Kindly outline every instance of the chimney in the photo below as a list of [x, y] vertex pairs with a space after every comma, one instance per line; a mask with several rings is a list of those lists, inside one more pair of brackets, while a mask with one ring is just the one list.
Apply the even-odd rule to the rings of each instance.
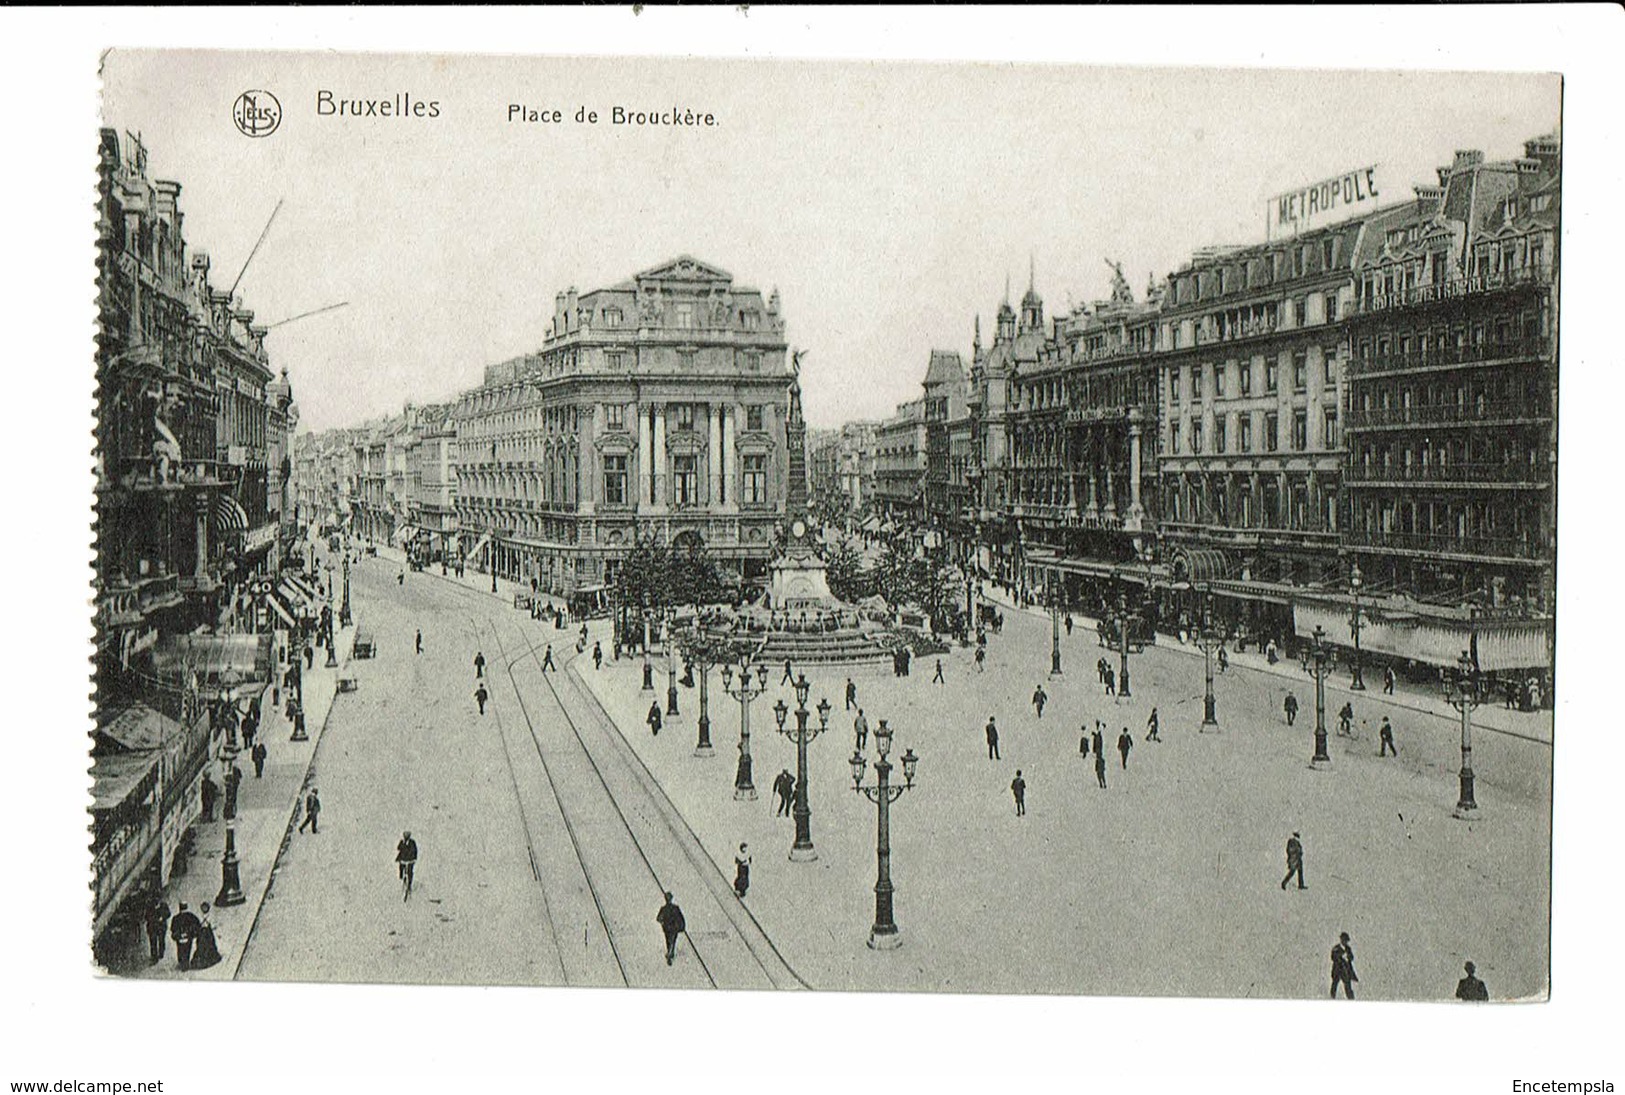
[[1453, 170], [1459, 170], [1463, 168], [1478, 166], [1484, 162], [1484, 153], [1479, 150], [1457, 150], [1454, 155]]
[[570, 286], [566, 293], [566, 306], [565, 311], [566, 327], [567, 331], [575, 331], [579, 325], [578, 316], [578, 307], [579, 299], [576, 287]]

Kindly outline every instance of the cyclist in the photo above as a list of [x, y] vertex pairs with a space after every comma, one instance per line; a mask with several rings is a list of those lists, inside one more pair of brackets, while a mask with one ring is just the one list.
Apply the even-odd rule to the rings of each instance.
[[409, 897], [412, 885], [415, 863], [418, 856], [417, 846], [409, 831], [403, 832], [403, 836], [397, 847], [396, 859], [400, 877], [403, 882], [403, 900]]

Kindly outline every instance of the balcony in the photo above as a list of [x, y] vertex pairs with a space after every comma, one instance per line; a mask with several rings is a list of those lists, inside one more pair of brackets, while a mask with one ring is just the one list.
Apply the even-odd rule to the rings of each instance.
[[1353, 358], [1350, 363], [1351, 376], [1357, 380], [1428, 371], [1441, 371], [1467, 365], [1473, 366], [1491, 363], [1505, 363], [1549, 359], [1552, 347], [1549, 339], [1536, 338], [1498, 342], [1487, 342], [1471, 345]]
[[1401, 292], [1378, 294], [1356, 299], [1353, 312], [1363, 315], [1455, 299], [1459, 299], [1528, 286], [1545, 286], [1551, 283], [1551, 272], [1543, 267], [1531, 267], [1518, 270], [1483, 274], [1415, 287]]
[[1518, 464], [1470, 462], [1463, 463], [1364, 468], [1351, 465], [1344, 473], [1344, 482], [1349, 485], [1396, 484], [1475, 486], [1511, 489], [1544, 489], [1552, 485], [1549, 469]]
[[1523, 400], [1499, 400], [1480, 403], [1447, 403], [1348, 411], [1345, 428], [1352, 430], [1398, 428], [1413, 426], [1456, 425], [1462, 426], [1523, 425], [1544, 423], [1551, 420], [1550, 408], [1534, 406]]
[[1502, 559], [1530, 562], [1546, 562], [1546, 547], [1534, 537], [1459, 536], [1446, 533], [1409, 533], [1356, 529], [1347, 534], [1347, 544], [1372, 550], [1445, 556], [1459, 556], [1477, 559]]
[[177, 575], [163, 575], [141, 579], [132, 584], [103, 590], [100, 599], [101, 625], [104, 629], [131, 625], [139, 622], [152, 612], [181, 603], [183, 596]]

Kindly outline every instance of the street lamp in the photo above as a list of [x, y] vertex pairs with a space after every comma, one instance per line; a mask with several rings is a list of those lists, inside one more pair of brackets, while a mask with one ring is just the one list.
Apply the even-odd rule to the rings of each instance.
[[336, 657], [336, 645], [332, 623], [332, 604], [334, 591], [333, 574], [334, 568], [330, 560], [325, 566], [328, 574], [327, 591], [328, 604], [324, 613], [327, 651], [325, 668], [337, 668], [338, 664]]
[[1351, 667], [1350, 690], [1366, 690], [1363, 680], [1360, 638], [1363, 621], [1360, 599], [1363, 582], [1360, 569], [1355, 562], [1350, 573], [1349, 584], [1353, 605], [1350, 620], [1351, 635], [1354, 646], [1354, 655]]
[[1314, 678], [1316, 686], [1314, 745], [1314, 753], [1309, 766], [1318, 770], [1332, 765], [1328, 750], [1328, 739], [1325, 721], [1325, 702], [1324, 683], [1327, 676], [1332, 672], [1336, 653], [1324, 644], [1325, 632], [1318, 624], [1312, 634], [1312, 648], [1304, 653], [1303, 662], [1305, 670]]
[[708, 673], [714, 662], [715, 656], [696, 618], [690, 643], [686, 655], [692, 666], [697, 667], [699, 674], [699, 688], [698, 738], [694, 753], [695, 757], [709, 757], [714, 755], [709, 733], [711, 727], [708, 712]]
[[877, 880], [875, 886], [875, 918], [868, 941], [869, 948], [878, 950], [895, 949], [901, 942], [893, 912], [894, 891], [890, 871], [889, 808], [904, 792], [913, 788], [918, 758], [910, 748], [902, 757], [904, 784], [896, 787], [888, 782], [893, 767], [888, 758], [893, 735], [885, 719], [880, 719], [875, 734], [878, 758], [875, 764], [876, 783], [868, 786], [863, 783], [866, 761], [861, 752], [855, 750], [850, 760], [855, 790], [877, 804]]
[[673, 627], [674, 613], [669, 609], [664, 620], [664, 635], [668, 665], [667, 716], [675, 716], [679, 715], [677, 680]]
[[649, 648], [651, 639], [650, 614], [647, 597], [645, 597], [643, 606], [642, 621], [643, 626], [641, 647], [642, 661], [642, 678], [641, 691], [649, 692], [653, 691], [652, 674], [652, 668], [649, 658]]
[[741, 734], [735, 784], [734, 799], [742, 801], [756, 801], [757, 795], [752, 779], [752, 762], [750, 750], [750, 703], [765, 691], [767, 684], [767, 674], [764, 666], [757, 667], [754, 677], [747, 658], [741, 658], [737, 686], [734, 682], [733, 665], [725, 664], [722, 669], [724, 691], [739, 700], [741, 712]]
[[1454, 673], [1443, 673], [1443, 686], [1447, 702], [1461, 714], [1461, 744], [1462, 766], [1459, 773], [1460, 789], [1459, 800], [1453, 812], [1457, 818], [1471, 819], [1477, 816], [1477, 806], [1474, 796], [1474, 775], [1471, 762], [1471, 712], [1487, 698], [1487, 683], [1481, 675], [1468, 652], [1464, 651], [1459, 658]]
[[1052, 626], [1051, 668], [1049, 676], [1053, 679], [1062, 676], [1060, 637], [1061, 631], [1060, 608], [1060, 596], [1054, 580], [1054, 572], [1050, 574], [1051, 579], [1047, 584], [1047, 590]]
[[1216, 712], [1216, 699], [1214, 691], [1214, 656], [1224, 641], [1224, 632], [1212, 624], [1212, 606], [1213, 596], [1210, 586], [1204, 591], [1201, 623], [1197, 641], [1204, 654], [1205, 677], [1204, 712], [1200, 732], [1217, 732], [1219, 728]]
[[1126, 593], [1119, 593], [1117, 605], [1116, 624], [1118, 631], [1120, 666], [1119, 678], [1117, 688], [1117, 697], [1119, 701], [1131, 698], [1129, 683], [1129, 624], [1130, 616], [1127, 605]]
[[773, 709], [779, 731], [797, 744], [797, 780], [793, 810], [795, 825], [795, 837], [789, 857], [792, 861], [809, 862], [818, 858], [810, 833], [810, 812], [808, 798], [807, 744], [827, 729], [830, 706], [827, 698], [822, 698], [816, 708], [819, 718], [819, 726], [809, 727], [809, 712], [806, 703], [810, 690], [810, 684], [803, 673], [796, 678], [794, 689], [797, 701], [795, 725], [793, 729], [786, 726], [789, 710], [782, 698], [777, 701]]
[[350, 560], [347, 551], [342, 562], [343, 591], [340, 615], [340, 627], [347, 627], [351, 625], [352, 621], [350, 583]]

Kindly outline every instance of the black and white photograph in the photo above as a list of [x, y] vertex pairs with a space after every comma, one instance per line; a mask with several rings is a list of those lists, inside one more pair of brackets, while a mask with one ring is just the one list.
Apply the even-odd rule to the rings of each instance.
[[[718, 1082], [772, 1082], [743, 1067], [752, 1024], [782, 1018], [784, 1061], [839, 1054], [920, 1050], [934, 1069], [961, 1052], [883, 1036], [889, 1013], [925, 1023], [935, 997], [975, 1003], [991, 1036], [1040, 999], [1074, 1010], [1083, 1057], [1114, 1055], [1083, 1015], [1199, 1006], [1149, 1023], [1111, 1076], [1200, 1067], [1152, 1034], [1210, 1014], [1315, 1028], [1474, 1030], [1472, 1015], [1541, 1014], [1564, 996], [1554, 954], [1610, 964], [1607, 944], [1564, 925], [1561, 863], [1613, 870], [1563, 833], [1593, 824], [1559, 771], [1556, 727], [1584, 770], [1613, 667], [1572, 637], [1603, 585], [1559, 560], [1559, 453], [1569, 453], [1564, 522], [1607, 499], [1608, 457], [1577, 448], [1561, 417], [1601, 403], [1564, 327], [1565, 244], [1594, 219], [1563, 204], [1599, 142], [1594, 94], [1560, 65], [1470, 49], [1361, 64], [1346, 54], [1091, 50], [836, 52], [649, 44], [649, 26], [682, 11], [575, 13], [639, 31], [562, 43], [314, 40], [110, 36], [87, 56], [96, 112], [77, 121], [85, 337], [59, 339], [90, 475], [59, 480], [87, 527], [84, 783], [83, 860], [60, 869], [86, 895], [66, 973], [111, 1016], [192, 1014], [182, 1046], [248, 1023], [232, 1053], [279, 1058], [306, 1002], [387, 1022], [367, 1000], [420, 1018], [376, 1029], [396, 1071], [420, 1024], [449, 1034], [461, 1004], [691, 1022], [717, 991], [746, 1025], [699, 1023]], [[777, 13], [740, 7], [688, 17], [768, 26]], [[1588, 1072], [1494, 1072], [1489, 1079], [1618, 1081]], [[71, 738], [74, 713], [23, 720]], [[1152, 10], [1099, 17], [1149, 31]], [[1007, 13], [1042, 38], [1044, 13]], [[1082, 35], [1091, 17], [1048, 13]]]

